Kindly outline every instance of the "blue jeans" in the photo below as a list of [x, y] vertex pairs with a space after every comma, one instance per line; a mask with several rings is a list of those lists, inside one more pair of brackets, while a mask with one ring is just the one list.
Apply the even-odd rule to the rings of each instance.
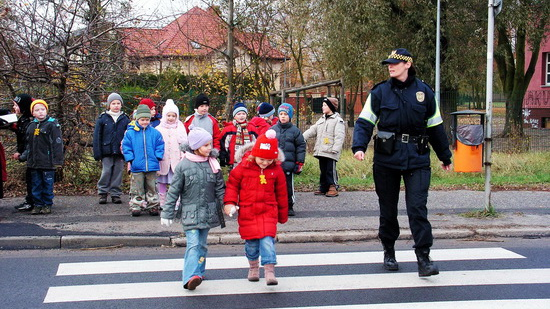
[[39, 208], [45, 206], [52, 206], [53, 204], [54, 193], [53, 192], [55, 176], [55, 170], [31, 169], [32, 195], [33, 195], [34, 205]]
[[276, 257], [275, 246], [275, 242], [273, 237], [267, 236], [260, 239], [245, 240], [245, 253], [247, 258], [251, 261], [258, 260], [261, 255], [261, 265], [272, 264], [277, 264]]
[[209, 229], [194, 229], [185, 231], [187, 243], [184, 259], [184, 265], [182, 273], [182, 277], [184, 286], [189, 281], [191, 277], [196, 276], [203, 277], [205, 273], [206, 261], [207, 251], [208, 253], [207, 244], [207, 238]]

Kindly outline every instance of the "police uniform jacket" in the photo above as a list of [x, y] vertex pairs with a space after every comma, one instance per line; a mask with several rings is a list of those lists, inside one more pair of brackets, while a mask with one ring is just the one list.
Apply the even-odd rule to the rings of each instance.
[[374, 163], [390, 168], [405, 170], [426, 167], [430, 165], [429, 150], [422, 154], [417, 151], [417, 143], [413, 142], [405, 143], [401, 142], [401, 134], [408, 134], [412, 136], [419, 136], [428, 135], [430, 144], [440, 160], [446, 165], [451, 164], [451, 154], [438, 104], [435, 99], [435, 95], [429, 86], [419, 79], [410, 75], [408, 80], [404, 83], [391, 78], [384, 82], [378, 84], [373, 88], [355, 125], [352, 149], [354, 153], [358, 151], [365, 151], [370, 140], [375, 126], [380, 131], [396, 133], [397, 141], [392, 154], [383, 154], [375, 151], [374, 158]]

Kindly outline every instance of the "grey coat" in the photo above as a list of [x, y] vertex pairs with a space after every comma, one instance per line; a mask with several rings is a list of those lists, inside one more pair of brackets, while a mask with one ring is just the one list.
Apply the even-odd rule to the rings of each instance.
[[[181, 219], [184, 231], [189, 230], [211, 228], [219, 226], [225, 226], [222, 208], [225, 189], [225, 184], [221, 170], [214, 174], [208, 162], [193, 162], [187, 159], [183, 159], [176, 167], [173, 179], [166, 197], [166, 202], [161, 213], [161, 217], [167, 219]], [[182, 144], [181, 150], [191, 152], [187, 144]], [[213, 149], [210, 156], [215, 158], [218, 154], [217, 150]], [[180, 198], [179, 209], [176, 209], [176, 203]]]
[[344, 120], [340, 117], [339, 113], [335, 113], [328, 117], [323, 116], [313, 125], [307, 130], [303, 134], [304, 139], [307, 140], [310, 138], [316, 137], [314, 149], [314, 157], [326, 157], [338, 161], [340, 157], [345, 137], [345, 132], [346, 130]]

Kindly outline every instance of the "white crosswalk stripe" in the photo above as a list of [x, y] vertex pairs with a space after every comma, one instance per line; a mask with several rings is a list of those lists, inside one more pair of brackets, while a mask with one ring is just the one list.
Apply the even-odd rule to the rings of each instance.
[[[333, 275], [316, 275], [284, 277], [278, 276], [279, 286], [266, 286], [262, 279], [260, 283], [250, 282], [243, 278], [216, 280], [210, 278], [196, 290], [191, 292], [183, 289], [181, 281], [155, 282], [140, 282], [62, 286], [54, 286], [49, 288], [43, 303], [55, 303], [153, 298], [215, 296], [276, 293], [337, 291], [350, 290], [366, 290], [408, 288], [527, 284], [550, 284], [550, 268], [533, 269], [444, 270], [439, 276], [420, 278], [416, 272], [400, 272], [369, 274]], [[59, 265], [57, 277], [72, 276], [118, 274], [142, 272], [181, 271], [183, 259], [119, 261], [78, 263], [64, 263]], [[380, 263], [383, 255], [379, 252], [341, 252], [343, 253], [278, 255], [278, 267], [310, 266], [321, 265], [346, 265]], [[447, 302], [437, 302], [376, 304], [376, 308], [420, 308], [424, 309], [439, 308], [496, 308], [500, 309], [517, 308], [550, 308], [550, 299], [528, 299], [512, 300], [470, 300]], [[479, 260], [504, 260], [525, 259], [524, 256], [502, 248], [478, 248], [474, 249], [448, 249], [432, 250], [431, 256], [438, 261]], [[208, 257], [207, 269], [240, 269], [248, 267], [246, 259], [242, 257]], [[372, 304], [292, 308], [331, 308], [342, 309], [375, 308]], [[401, 262], [412, 262], [416, 261], [413, 251], [397, 251], [397, 259]]]

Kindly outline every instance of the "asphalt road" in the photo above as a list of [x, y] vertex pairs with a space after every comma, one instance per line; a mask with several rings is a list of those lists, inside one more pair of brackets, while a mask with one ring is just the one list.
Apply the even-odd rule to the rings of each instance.
[[[409, 241], [400, 241], [397, 245], [400, 271], [389, 273], [383, 270], [377, 256], [371, 262], [369, 256], [381, 254], [378, 242], [344, 243], [277, 244], [279, 265], [276, 269], [280, 284], [272, 288], [267, 287], [264, 282], [250, 283], [245, 279], [247, 269], [231, 264], [245, 262], [240, 245], [225, 246], [217, 245], [209, 247], [207, 278], [195, 292], [185, 291], [181, 288], [181, 270], [177, 269], [185, 248], [130, 248], [110, 250], [48, 250], [2, 251], [0, 257], [2, 279], [0, 308], [187, 308], [297, 308], [315, 306], [330, 308], [359, 305], [363, 308], [391, 308], [386, 306], [395, 306], [403, 308], [415, 308], [414, 303], [422, 303], [422, 308], [484, 308], [498, 301], [499, 308], [547, 308], [550, 303], [550, 277], [545, 278], [550, 270], [550, 238], [530, 239], [506, 238], [483, 242], [452, 240], [438, 241], [432, 251], [432, 256], [441, 269], [441, 274], [427, 279], [417, 278], [416, 263], [406, 256], [412, 254]], [[102, 288], [114, 293], [115, 297], [84, 301], [79, 297], [94, 297]], [[116, 270], [94, 274], [87, 271], [100, 272], [105, 263], [95, 264], [90, 263], [112, 261]], [[175, 261], [176, 268], [168, 270], [165, 266]], [[359, 253], [359, 263], [352, 257]], [[175, 295], [170, 295], [170, 287], [175, 289]]]

